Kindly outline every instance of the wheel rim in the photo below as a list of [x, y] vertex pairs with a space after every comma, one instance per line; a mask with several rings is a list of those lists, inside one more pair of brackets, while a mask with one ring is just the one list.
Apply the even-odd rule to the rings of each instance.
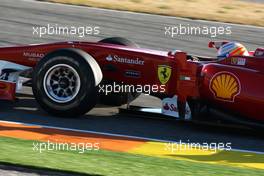
[[46, 95], [52, 100], [58, 103], [66, 103], [74, 99], [78, 93], [80, 89], [80, 79], [79, 75], [76, 70], [72, 67], [66, 64], [57, 64], [59, 65], [55, 65], [49, 69], [46, 73], [44, 77], [43, 84]]

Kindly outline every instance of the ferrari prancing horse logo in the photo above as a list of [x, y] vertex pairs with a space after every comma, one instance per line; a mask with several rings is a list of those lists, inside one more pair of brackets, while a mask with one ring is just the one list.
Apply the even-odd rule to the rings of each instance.
[[159, 65], [158, 68], [158, 76], [159, 80], [161, 83], [162, 84], [166, 84], [169, 80], [171, 76], [171, 72], [172, 70], [170, 66], [164, 65]]

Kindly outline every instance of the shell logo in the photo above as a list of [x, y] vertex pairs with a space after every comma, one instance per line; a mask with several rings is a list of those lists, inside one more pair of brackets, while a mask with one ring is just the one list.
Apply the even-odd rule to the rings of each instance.
[[240, 94], [241, 89], [241, 85], [239, 80], [233, 73], [227, 72], [219, 72], [214, 75], [210, 82], [210, 84], [209, 86], [212, 93], [214, 94], [215, 98], [220, 100], [225, 101], [234, 102], [235, 97]]

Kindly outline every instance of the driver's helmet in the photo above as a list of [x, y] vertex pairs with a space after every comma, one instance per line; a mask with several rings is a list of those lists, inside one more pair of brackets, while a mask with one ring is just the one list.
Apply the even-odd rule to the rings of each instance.
[[236, 55], [237, 56], [249, 56], [249, 54], [247, 50], [242, 44], [235, 42], [229, 42], [223, 45], [219, 48], [217, 57], [222, 58], [231, 57]]

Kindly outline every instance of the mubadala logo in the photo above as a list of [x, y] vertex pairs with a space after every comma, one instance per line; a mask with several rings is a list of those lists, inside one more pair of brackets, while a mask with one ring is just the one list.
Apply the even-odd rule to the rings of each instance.
[[133, 59], [121, 57], [116, 55], [112, 56], [113, 55], [108, 55], [106, 58], [107, 61], [111, 61], [116, 62], [129, 64], [138, 65], [144, 65], [144, 60], [138, 59], [140, 58]]
[[44, 56], [44, 54], [42, 53], [28, 52], [23, 52], [23, 56], [26, 57], [39, 58], [45, 57]]

